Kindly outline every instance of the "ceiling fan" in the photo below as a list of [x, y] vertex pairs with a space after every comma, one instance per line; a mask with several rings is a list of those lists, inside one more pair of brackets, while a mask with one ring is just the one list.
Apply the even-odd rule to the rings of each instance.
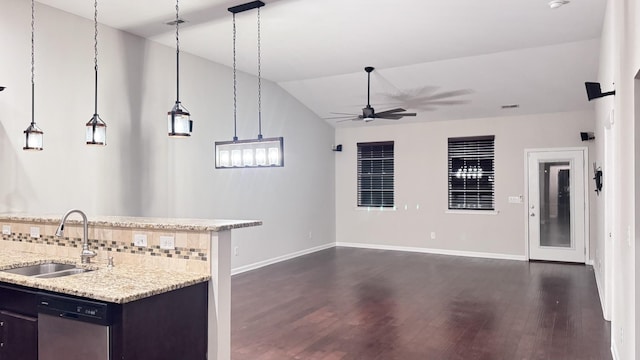
[[342, 113], [332, 113], [335, 114], [340, 114], [341, 116], [329, 118], [326, 119], [344, 119], [337, 122], [353, 120], [354, 121], [360, 121], [369, 122], [377, 119], [398, 120], [406, 116], [416, 116], [416, 113], [407, 113], [405, 109], [401, 108], [396, 108], [376, 113], [374, 108], [370, 104], [370, 79], [371, 73], [375, 68], [369, 66], [364, 68], [367, 73], [367, 105], [362, 110], [362, 115]]

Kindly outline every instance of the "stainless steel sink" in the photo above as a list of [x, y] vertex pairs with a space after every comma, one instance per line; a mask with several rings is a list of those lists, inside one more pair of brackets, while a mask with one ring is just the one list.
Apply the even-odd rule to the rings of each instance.
[[34, 276], [32, 277], [39, 278], [54, 278], [67, 276], [86, 272], [93, 271], [91, 270], [80, 268], [73, 268], [71, 269], [58, 271], [56, 272], [47, 273]]
[[71, 275], [86, 272], [91, 270], [79, 268], [72, 264], [56, 263], [46, 263], [44, 264], [40, 264], [4, 270], [2, 271], [4, 272], [39, 278], [53, 278]]

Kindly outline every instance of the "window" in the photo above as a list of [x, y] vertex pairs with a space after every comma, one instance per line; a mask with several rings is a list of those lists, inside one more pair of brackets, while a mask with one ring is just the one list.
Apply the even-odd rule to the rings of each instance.
[[452, 210], [494, 210], [494, 189], [494, 136], [484, 136], [480, 137], [448, 138], [448, 173], [449, 183], [448, 208]]
[[358, 207], [394, 207], [394, 141], [390, 142], [358, 143], [358, 165], [357, 169], [358, 177]]

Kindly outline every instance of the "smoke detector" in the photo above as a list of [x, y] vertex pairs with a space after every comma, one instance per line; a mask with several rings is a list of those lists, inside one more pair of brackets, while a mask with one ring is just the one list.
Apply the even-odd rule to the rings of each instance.
[[548, 4], [551, 9], [555, 9], [567, 4], [571, 2], [568, 0], [551, 0]]

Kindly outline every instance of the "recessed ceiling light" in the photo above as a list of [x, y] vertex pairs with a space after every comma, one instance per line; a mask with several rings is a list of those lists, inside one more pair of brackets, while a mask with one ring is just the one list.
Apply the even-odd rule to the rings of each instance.
[[518, 104], [510, 104], [506, 105], [502, 105], [501, 108], [504, 109], [513, 109], [518, 108], [521, 106]]
[[551, 0], [548, 4], [551, 9], [555, 9], [567, 4], [571, 2], [568, 0]]

